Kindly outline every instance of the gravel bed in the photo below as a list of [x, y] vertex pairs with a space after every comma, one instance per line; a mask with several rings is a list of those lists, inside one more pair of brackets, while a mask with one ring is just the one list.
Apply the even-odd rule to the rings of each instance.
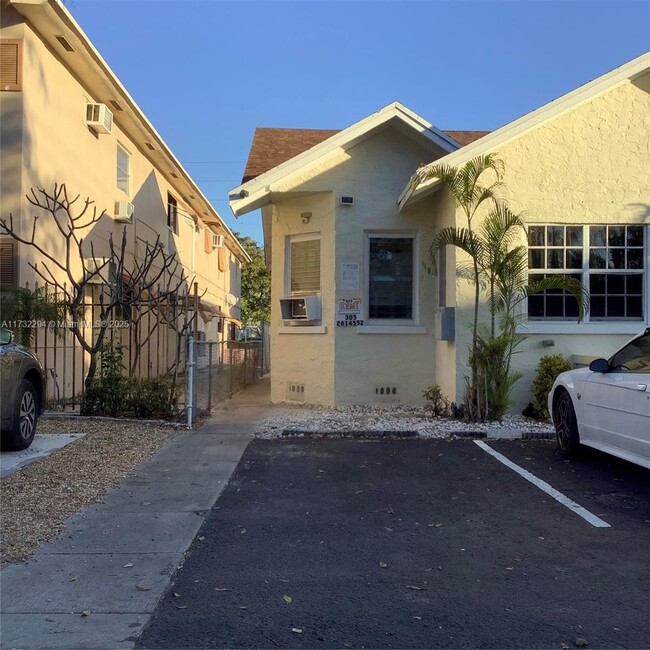
[[42, 542], [50, 540], [63, 530], [65, 519], [81, 507], [100, 501], [108, 488], [118, 484], [121, 478], [131, 473], [137, 464], [146, 459], [178, 432], [176, 427], [140, 422], [83, 418], [42, 417], [38, 425], [38, 433], [87, 433], [83, 437], [48, 456], [23, 467], [0, 481], [2, 500], [0, 527], [2, 538], [0, 549], [0, 561], [1, 565], [27, 560]]
[[407, 433], [425, 438], [441, 438], [455, 436], [470, 436], [483, 437], [500, 432], [515, 434], [520, 433], [522, 437], [541, 438], [552, 437], [554, 430], [550, 423], [541, 422], [518, 415], [506, 415], [501, 422], [472, 423], [434, 416], [427, 408], [402, 406], [354, 406], [333, 408], [309, 405], [283, 404], [274, 407], [272, 414], [261, 422], [256, 433], [256, 437], [268, 439], [291, 435], [360, 435], [371, 435], [384, 434], [399, 437]]

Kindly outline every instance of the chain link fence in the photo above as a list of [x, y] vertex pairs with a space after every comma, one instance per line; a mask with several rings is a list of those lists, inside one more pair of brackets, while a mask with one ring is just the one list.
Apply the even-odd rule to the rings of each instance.
[[265, 340], [243, 341], [228, 340], [220, 342], [214, 341], [197, 341], [189, 336], [187, 378], [187, 422], [190, 426], [200, 415], [209, 414], [217, 405], [248, 386], [255, 383], [269, 370], [265, 350]]

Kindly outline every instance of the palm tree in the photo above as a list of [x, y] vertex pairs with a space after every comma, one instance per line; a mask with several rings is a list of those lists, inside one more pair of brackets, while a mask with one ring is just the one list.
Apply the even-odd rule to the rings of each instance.
[[[420, 167], [412, 180], [412, 187], [416, 188], [427, 180], [435, 179], [448, 189], [456, 206], [464, 212], [468, 227], [458, 229], [459, 241], [463, 242], [464, 246], [458, 246], [469, 254], [472, 260], [473, 283], [475, 287], [472, 333], [472, 344], [470, 350], [470, 358], [474, 357], [476, 353], [480, 296], [480, 269], [478, 261], [478, 245], [473, 232], [473, 221], [481, 206], [487, 203], [496, 201], [495, 191], [499, 187], [504, 163], [493, 154], [489, 153], [472, 159], [459, 168], [444, 164], [440, 165], [433, 164]], [[481, 184], [481, 177], [490, 170], [496, 177], [496, 181], [486, 186]], [[472, 378], [470, 390], [476, 390], [476, 369], [472, 363]], [[437, 252], [439, 246], [433, 245], [432, 251]], [[458, 230], [454, 228], [445, 230]]]
[[[436, 232], [429, 250], [433, 269], [438, 251], [444, 246], [451, 245], [465, 252], [471, 260], [469, 264], [459, 267], [460, 274], [469, 276], [475, 287], [472, 344], [469, 357], [472, 375], [465, 404], [468, 419], [481, 420], [491, 416], [500, 419], [507, 407], [510, 390], [519, 377], [510, 373], [512, 356], [522, 337], [515, 332], [519, 319], [516, 314], [517, 305], [529, 296], [550, 290], [560, 289], [572, 294], [578, 302], [578, 321], [582, 320], [588, 307], [588, 295], [581, 283], [559, 274], [533, 283], [528, 283], [528, 251], [525, 245], [517, 244], [525, 233], [523, 220], [493, 194], [498, 182], [484, 188], [478, 182], [481, 174], [491, 168], [500, 179], [503, 165], [491, 155], [471, 160], [458, 170], [445, 166], [433, 166], [420, 169], [421, 178], [437, 178], [449, 188], [457, 206], [462, 207], [467, 219], [468, 227], [449, 227]], [[481, 289], [487, 290], [490, 315], [490, 330], [479, 326], [478, 317]], [[472, 227], [478, 208], [489, 200], [491, 207], [478, 228]]]

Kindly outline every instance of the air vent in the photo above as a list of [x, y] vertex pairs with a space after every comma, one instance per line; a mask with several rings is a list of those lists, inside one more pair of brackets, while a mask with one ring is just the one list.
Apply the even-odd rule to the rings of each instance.
[[286, 400], [294, 401], [305, 402], [305, 386], [303, 383], [299, 383], [287, 382], [286, 389]]
[[145, 142], [145, 144], [149, 150], [155, 150], [155, 147], [149, 142]]
[[110, 100], [110, 102], [113, 107], [116, 111], [123, 111], [123, 109], [119, 102], [115, 100]]
[[61, 45], [67, 52], [72, 52], [76, 51], [74, 49], [64, 36], [58, 35], [56, 37], [57, 40]]
[[398, 402], [399, 400], [399, 390], [398, 386], [390, 382], [385, 382], [380, 384], [376, 384], [372, 387], [374, 392], [373, 397], [375, 402], [385, 403]]
[[354, 198], [351, 196], [341, 196], [340, 203], [343, 206], [352, 206], [354, 203]]
[[104, 104], [88, 103], [86, 106], [86, 125], [98, 134], [107, 134], [112, 132], [113, 115], [109, 108]]

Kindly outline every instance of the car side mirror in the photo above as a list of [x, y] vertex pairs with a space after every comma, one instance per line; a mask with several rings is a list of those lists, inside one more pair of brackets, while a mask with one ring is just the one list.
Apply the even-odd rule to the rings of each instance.
[[592, 361], [589, 366], [589, 370], [593, 372], [603, 373], [607, 373], [610, 369], [609, 362], [603, 358], [599, 358]]
[[13, 332], [9, 330], [4, 329], [0, 329], [0, 345], [5, 345], [10, 344], [13, 340]]

